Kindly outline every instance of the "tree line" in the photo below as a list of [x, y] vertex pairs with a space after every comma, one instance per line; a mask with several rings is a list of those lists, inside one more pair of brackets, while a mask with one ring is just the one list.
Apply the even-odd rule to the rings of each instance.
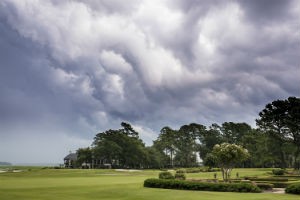
[[215, 145], [225, 143], [240, 145], [249, 151], [250, 156], [246, 161], [239, 163], [240, 167], [276, 167], [285, 168], [289, 167], [300, 168], [300, 99], [295, 97], [289, 97], [288, 99], [282, 100], [276, 100], [266, 105], [264, 109], [260, 112], [256, 122], [257, 127], [253, 128], [248, 123], [225, 122], [221, 124], [214, 124], [207, 126], [197, 123], [193, 123], [182, 125], [178, 130], [167, 126], [161, 129], [157, 139], [153, 141], [153, 146], [146, 146], [143, 141], [139, 138], [139, 134], [129, 123], [121, 122], [121, 129], [113, 130], [109, 130], [96, 134], [92, 146], [87, 148], [81, 148], [77, 150], [78, 159], [77, 161], [80, 166], [83, 163], [91, 163], [95, 160], [100, 160], [116, 168], [159, 168], [182, 167], [194, 167], [199, 165], [199, 157], [204, 165], [213, 167], [216, 166], [215, 160], [211, 158], [211, 153]]

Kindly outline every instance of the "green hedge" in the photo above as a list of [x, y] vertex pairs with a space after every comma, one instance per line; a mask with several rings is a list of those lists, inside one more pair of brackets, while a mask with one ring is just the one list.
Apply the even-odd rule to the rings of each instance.
[[214, 183], [198, 182], [194, 182], [178, 180], [155, 179], [154, 179], [146, 179], [144, 182], [144, 187], [156, 188], [173, 189], [189, 190], [210, 191], [231, 192], [249, 192], [256, 193], [261, 192], [260, 188], [254, 185], [245, 183]]
[[273, 177], [282, 178], [291, 178], [300, 179], [300, 175], [276, 175]]
[[254, 182], [257, 184], [272, 184], [274, 188], [285, 188], [291, 184], [292, 183], [286, 182]]
[[159, 173], [159, 179], [174, 179], [175, 178], [171, 172], [166, 171], [164, 172]]
[[254, 178], [248, 177], [247, 179], [245, 178], [246, 180], [257, 181], [267, 181], [282, 182], [287, 182], [289, 181], [288, 178], [271, 177], [263, 178]]
[[176, 170], [176, 173], [186, 173], [186, 170], [184, 169], [180, 169]]
[[292, 184], [288, 186], [285, 190], [286, 193], [296, 194], [300, 194], [300, 183], [295, 183], [297, 184]]
[[175, 177], [175, 179], [181, 180], [185, 180], [186, 178], [186, 177], [185, 173], [180, 173], [176, 172]]
[[269, 182], [274, 185], [275, 188], [285, 188], [289, 186], [291, 184], [287, 182]]
[[284, 175], [285, 171], [284, 169], [273, 169], [272, 172], [274, 175]]
[[266, 190], [270, 190], [275, 186], [273, 184], [267, 183], [256, 183], [256, 187], [257, 186], [261, 189]]
[[220, 168], [212, 168], [204, 167], [201, 167], [197, 168], [192, 168], [178, 169], [184, 171], [186, 173], [193, 173], [208, 172], [215, 172], [220, 171]]
[[196, 173], [205, 172], [206, 170], [205, 169], [197, 168], [189, 168], [185, 169], [186, 173]]

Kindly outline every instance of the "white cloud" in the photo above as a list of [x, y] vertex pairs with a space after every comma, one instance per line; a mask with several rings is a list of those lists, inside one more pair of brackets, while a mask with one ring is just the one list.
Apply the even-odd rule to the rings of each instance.
[[104, 68], [110, 73], [114, 73], [116, 74], [123, 73], [127, 74], [132, 73], [132, 69], [131, 65], [127, 62], [121, 54], [116, 53], [112, 51], [107, 51], [105, 50], [101, 52], [100, 58]]
[[140, 138], [149, 146], [152, 145], [152, 141], [156, 140], [157, 136], [158, 133], [153, 130], [152, 129], [145, 126], [137, 125], [138, 124], [133, 124], [132, 126], [134, 129], [135, 130], [140, 134]]

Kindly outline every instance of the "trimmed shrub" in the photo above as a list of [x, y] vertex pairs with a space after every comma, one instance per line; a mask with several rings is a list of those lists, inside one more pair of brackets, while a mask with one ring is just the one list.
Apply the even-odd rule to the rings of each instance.
[[193, 173], [208, 172], [215, 172], [220, 171], [220, 168], [212, 168], [204, 167], [200, 167], [198, 168], [187, 168], [185, 169], [185, 173]]
[[266, 190], [270, 190], [275, 186], [273, 184], [267, 183], [256, 183], [256, 187], [257, 186], [261, 189]]
[[196, 168], [187, 168], [186, 171], [186, 173], [195, 173], [204, 172], [205, 170], [206, 169]]
[[276, 175], [274, 177], [288, 178], [291, 179], [289, 178], [300, 179], [300, 175], [284, 175], [276, 176]]
[[144, 187], [157, 188], [172, 189], [189, 190], [210, 191], [231, 192], [249, 192], [256, 193], [261, 192], [260, 188], [254, 185], [245, 183], [214, 183], [198, 182], [194, 182], [178, 180], [174, 180], [152, 179], [146, 179], [144, 182]]
[[269, 182], [274, 185], [275, 188], [285, 188], [289, 186], [291, 184], [287, 182]]
[[186, 178], [186, 177], [185, 173], [180, 173], [176, 172], [175, 177], [175, 179], [181, 180], [185, 180]]
[[174, 179], [175, 178], [171, 172], [166, 171], [164, 172], [159, 173], [159, 179]]
[[292, 184], [288, 186], [285, 190], [286, 193], [296, 194], [300, 194], [300, 183], [295, 183], [297, 184]]
[[274, 175], [284, 175], [285, 171], [284, 169], [273, 169], [272, 172]]
[[274, 177], [260, 178], [251, 178], [249, 177], [245, 180], [258, 181], [266, 181], [270, 182], [268, 181], [283, 182], [287, 182], [289, 181], [288, 178]]
[[176, 170], [176, 173], [186, 173], [186, 170], [184, 169], [180, 169]]

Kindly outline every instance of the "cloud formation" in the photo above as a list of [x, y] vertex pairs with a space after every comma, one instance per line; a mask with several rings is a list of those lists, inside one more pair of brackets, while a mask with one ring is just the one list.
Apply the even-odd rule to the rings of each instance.
[[177, 128], [186, 123], [195, 122], [207, 125], [227, 121], [243, 121], [254, 125], [254, 120], [265, 104], [274, 100], [300, 95], [300, 67], [299, 63], [300, 41], [299, 21], [300, 17], [300, 3], [296, 0], [253, 0], [215, 1], [199, 0], [191, 2], [180, 0], [173, 1], [129, 0], [125, 2], [118, 0], [75, 0], [71, 1], [51, 0], [2, 0], [0, 4], [0, 125], [0, 160], [15, 162], [61, 162], [61, 158], [70, 150], [89, 145], [96, 133], [111, 128], [117, 128], [122, 120], [133, 124], [147, 144], [151, 144], [162, 127], [168, 125]]

